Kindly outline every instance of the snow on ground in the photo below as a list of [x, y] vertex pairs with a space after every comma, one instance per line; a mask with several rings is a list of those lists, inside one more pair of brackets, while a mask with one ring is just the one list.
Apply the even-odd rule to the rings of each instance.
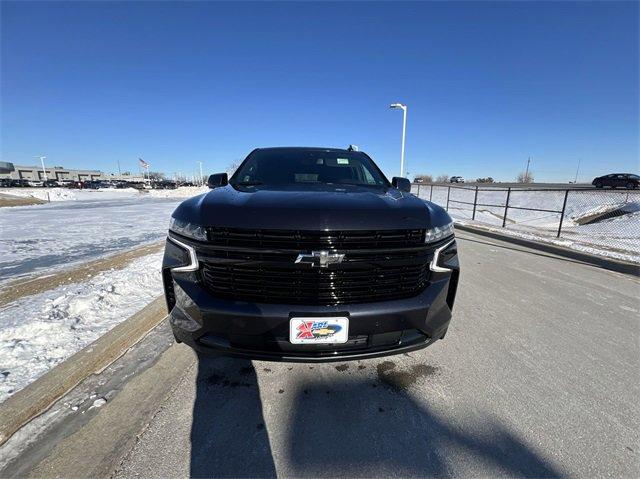
[[170, 216], [182, 199], [137, 197], [127, 198], [54, 202], [42, 205], [6, 208], [0, 208], [0, 283], [21, 276], [67, 266], [103, 256], [142, 244], [160, 240], [166, 235]]
[[[473, 205], [475, 197], [475, 188], [451, 188], [450, 194], [447, 187], [439, 186], [433, 188], [433, 194], [429, 186], [420, 186], [420, 197], [432, 201], [445, 207], [449, 195], [449, 213], [457, 223], [476, 224], [509, 235], [556, 244], [594, 254], [640, 263], [640, 192], [621, 190], [588, 190], [570, 191], [567, 200], [565, 214], [560, 238], [556, 238], [560, 218], [566, 191], [512, 189], [509, 198], [506, 227], [502, 229], [507, 193], [505, 188], [491, 188], [478, 191], [475, 219], [473, 220]], [[617, 210], [625, 214], [612, 218], [597, 219], [597, 215]], [[536, 208], [550, 211], [531, 211], [517, 208]], [[595, 218], [596, 222], [583, 224]]]
[[156, 198], [186, 198], [202, 194], [208, 192], [209, 188], [205, 186], [201, 187], [180, 187], [173, 190], [168, 189], [166, 190], [148, 190], [148, 196]]
[[181, 187], [171, 190], [139, 190], [132, 188], [117, 189], [113, 188], [97, 189], [98, 190], [88, 189], [84, 190], [64, 188], [41, 188], [37, 187], [17, 188], [3, 188], [0, 192], [13, 196], [26, 197], [32, 197], [46, 201], [56, 202], [63, 201], [103, 200], [108, 199], [139, 198], [149, 197], [154, 198], [186, 198], [208, 192], [209, 188], [205, 186], [200, 187]]
[[22, 298], [0, 309], [0, 402], [33, 381], [53, 367], [101, 336], [116, 325], [132, 315], [162, 293], [160, 269], [162, 254], [158, 253], [139, 258], [123, 269], [102, 272], [85, 283], [67, 285], [36, 295]]
[[138, 190], [131, 188], [115, 189], [84, 190], [64, 188], [49, 188], [30, 187], [26, 188], [3, 188], [0, 192], [13, 196], [26, 197], [30, 196], [41, 200], [54, 202], [65, 201], [90, 200], [119, 199], [118, 198], [136, 197], [140, 194]]

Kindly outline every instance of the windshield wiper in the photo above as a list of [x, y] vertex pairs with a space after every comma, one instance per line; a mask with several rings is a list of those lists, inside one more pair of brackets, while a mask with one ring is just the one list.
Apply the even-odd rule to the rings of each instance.
[[367, 187], [377, 187], [381, 185], [370, 184], [368, 183], [352, 182], [344, 181], [333, 183], [335, 185], [349, 185]]
[[260, 181], [246, 181], [244, 182], [239, 182], [233, 183], [234, 187], [235, 185], [240, 186], [252, 186], [261, 185], [264, 183]]

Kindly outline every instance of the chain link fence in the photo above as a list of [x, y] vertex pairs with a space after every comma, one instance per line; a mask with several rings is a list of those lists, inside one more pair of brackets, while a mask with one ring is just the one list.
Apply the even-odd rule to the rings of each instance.
[[412, 191], [415, 195], [440, 205], [446, 209], [455, 221], [465, 223], [476, 223], [493, 227], [505, 228], [509, 233], [526, 237], [549, 238], [573, 248], [640, 262], [640, 192], [636, 190], [566, 189], [544, 189], [456, 186], [413, 184]]

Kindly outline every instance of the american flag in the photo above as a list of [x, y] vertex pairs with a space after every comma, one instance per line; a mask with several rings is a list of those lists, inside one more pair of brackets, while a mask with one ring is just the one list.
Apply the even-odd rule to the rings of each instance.
[[139, 163], [141, 167], [148, 169], [151, 166], [141, 158], [139, 158]]

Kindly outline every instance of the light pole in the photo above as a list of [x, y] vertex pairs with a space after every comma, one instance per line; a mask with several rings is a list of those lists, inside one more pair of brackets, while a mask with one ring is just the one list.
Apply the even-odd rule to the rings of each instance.
[[34, 158], [36, 158], [40, 159], [42, 167], [44, 177], [44, 181], [47, 181], [48, 179], [46, 172], [44, 161], [45, 158], [46, 160], [46, 156], [37, 156]]
[[390, 109], [403, 109], [403, 124], [402, 135], [401, 154], [400, 177], [404, 177], [404, 163], [405, 147], [406, 125], [407, 106], [400, 103], [395, 103], [390, 105]]
[[202, 165], [202, 161], [198, 161], [197, 163], [199, 163], [200, 174], [200, 178], [198, 182], [198, 183], [201, 187], [203, 184], [203, 174]]

